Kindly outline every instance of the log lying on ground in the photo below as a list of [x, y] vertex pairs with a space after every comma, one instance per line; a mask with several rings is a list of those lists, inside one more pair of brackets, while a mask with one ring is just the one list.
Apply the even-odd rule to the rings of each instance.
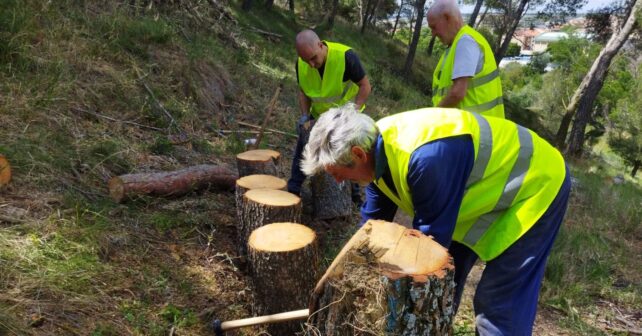
[[287, 186], [287, 182], [283, 179], [270, 175], [257, 174], [255, 175], [250, 175], [239, 178], [236, 182], [235, 201], [237, 212], [237, 218], [240, 218], [243, 199], [243, 195], [249, 190], [260, 189], [285, 190]]
[[136, 195], [149, 195], [166, 197], [182, 195], [198, 189], [215, 188], [229, 190], [233, 190], [238, 177], [235, 172], [227, 168], [214, 165], [198, 165], [175, 171], [163, 172], [128, 174], [111, 178], [108, 183], [109, 192], [112, 199], [117, 202], [121, 202]]
[[241, 153], [236, 156], [239, 177], [242, 177], [250, 175], [259, 174], [272, 175], [277, 176], [277, 168], [280, 158], [280, 153], [276, 151], [267, 149], [259, 149], [257, 150], [251, 150]]
[[308, 335], [451, 335], [453, 318], [454, 270], [450, 256], [445, 248], [419, 232], [390, 222], [370, 220], [347, 243], [316, 286], [311, 302], [307, 330]]
[[[303, 225], [294, 223], [272, 223], [259, 228], [252, 232], [248, 241], [248, 257], [254, 290], [254, 314], [259, 316], [278, 313], [301, 308], [307, 306], [310, 294], [317, 279], [319, 268], [319, 256], [318, 245], [315, 232], [311, 229]], [[292, 321], [292, 322], [273, 324], [268, 325], [268, 333], [272, 335], [292, 335], [303, 330], [303, 321]]]
[[352, 210], [351, 191], [351, 187], [349, 181], [344, 181], [338, 184], [333, 177], [324, 172], [320, 172], [312, 177], [310, 182], [314, 207], [314, 217], [318, 219], [330, 219], [340, 217], [345, 217], [350, 215]]
[[280, 222], [292, 222], [296, 223], [301, 221], [302, 204], [299, 197], [286, 191], [265, 189], [254, 189], [248, 191], [244, 194], [237, 229], [238, 247], [240, 256], [245, 256], [247, 251], [247, 246], [249, 235], [256, 229], [268, 224]]
[[9, 162], [5, 157], [4, 155], [0, 154], [0, 188], [8, 184], [11, 179], [11, 168]]

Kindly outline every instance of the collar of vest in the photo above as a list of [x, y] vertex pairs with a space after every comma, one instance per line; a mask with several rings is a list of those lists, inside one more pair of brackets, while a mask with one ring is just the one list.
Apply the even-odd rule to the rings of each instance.
[[389, 169], [388, 164], [387, 157], [385, 153], [383, 139], [381, 134], [379, 134], [376, 140], [374, 154], [375, 152], [375, 181], [382, 177], [385, 172]]

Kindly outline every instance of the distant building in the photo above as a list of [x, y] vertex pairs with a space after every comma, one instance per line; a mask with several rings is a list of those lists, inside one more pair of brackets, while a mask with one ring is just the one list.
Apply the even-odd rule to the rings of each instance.
[[562, 32], [556, 32], [550, 31], [552, 32], [545, 32], [540, 34], [533, 38], [532, 51], [534, 53], [541, 53], [546, 51], [550, 43], [559, 41], [569, 37], [569, 34]]
[[512, 43], [517, 43], [520, 47], [520, 55], [533, 55], [533, 39], [538, 35], [546, 31], [540, 28], [531, 28], [533, 29], [525, 28], [520, 28], [515, 31], [511, 40]]

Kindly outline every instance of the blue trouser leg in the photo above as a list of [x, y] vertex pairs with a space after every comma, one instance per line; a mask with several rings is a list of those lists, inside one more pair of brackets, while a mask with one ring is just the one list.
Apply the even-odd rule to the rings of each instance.
[[465, 286], [467, 276], [478, 258], [477, 254], [465, 245], [452, 241], [452, 242], [449, 248], [449, 252], [453, 258], [455, 269], [455, 283], [456, 285], [454, 297], [454, 311], [456, 315]]
[[291, 172], [291, 176], [288, 181], [287, 186], [288, 192], [298, 195], [300, 195], [302, 185], [306, 178], [305, 174], [301, 171], [300, 164], [302, 157], [302, 153], [306, 144], [308, 139], [306, 136], [302, 136], [301, 132], [299, 130], [299, 135], [295, 149], [292, 162]]
[[474, 302], [477, 332], [481, 335], [531, 335], [536, 314], [539, 292], [548, 256], [566, 211], [570, 190], [570, 174], [567, 169], [566, 177], [555, 199], [541, 218], [525, 234], [498, 257], [488, 262], [484, 270], [476, 291]]

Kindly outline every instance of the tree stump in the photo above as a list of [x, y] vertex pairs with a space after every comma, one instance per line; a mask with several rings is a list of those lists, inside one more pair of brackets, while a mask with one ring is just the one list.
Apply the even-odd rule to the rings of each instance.
[[150, 173], [128, 174], [111, 178], [108, 183], [109, 192], [112, 199], [117, 202], [121, 202], [136, 195], [150, 195], [166, 197], [182, 195], [198, 189], [202, 189], [210, 187], [214, 187], [232, 190], [238, 177], [234, 172], [226, 168], [214, 165], [199, 165], [175, 171]]
[[255, 175], [250, 175], [239, 178], [236, 182], [235, 201], [237, 212], [237, 218], [240, 218], [241, 214], [241, 204], [243, 200], [243, 196], [246, 191], [256, 189], [286, 190], [287, 182], [280, 178], [270, 175], [257, 174]]
[[307, 331], [307, 335], [451, 335], [453, 318], [454, 270], [452, 259], [445, 248], [418, 231], [390, 222], [370, 220], [356, 233], [337, 256], [315, 288], [311, 302]]
[[310, 183], [314, 205], [314, 217], [318, 219], [330, 219], [340, 217], [345, 217], [350, 215], [352, 210], [351, 191], [351, 187], [349, 181], [344, 181], [338, 184], [335, 179], [327, 173], [322, 172], [311, 177]]
[[[310, 294], [316, 282], [319, 269], [319, 257], [318, 246], [315, 231], [303, 225], [294, 223], [274, 223], [260, 227], [252, 232], [248, 241], [248, 254], [254, 290], [254, 313], [258, 316], [285, 312], [307, 307], [309, 300]], [[293, 321], [268, 325], [268, 332], [272, 335], [293, 335], [297, 332], [303, 332], [303, 321]]]
[[236, 155], [238, 172], [240, 177], [257, 174], [261, 174], [277, 176], [277, 168], [280, 158], [280, 153], [276, 151], [267, 149], [260, 149], [256, 150], [250, 150]]
[[285, 191], [265, 189], [254, 189], [246, 192], [243, 197], [237, 229], [238, 247], [240, 256], [245, 256], [247, 251], [247, 246], [249, 235], [256, 229], [268, 224], [280, 222], [300, 222], [302, 207], [300, 197]]
[[11, 179], [11, 168], [9, 162], [5, 157], [4, 155], [0, 154], [0, 188], [1, 188], [8, 184]]

